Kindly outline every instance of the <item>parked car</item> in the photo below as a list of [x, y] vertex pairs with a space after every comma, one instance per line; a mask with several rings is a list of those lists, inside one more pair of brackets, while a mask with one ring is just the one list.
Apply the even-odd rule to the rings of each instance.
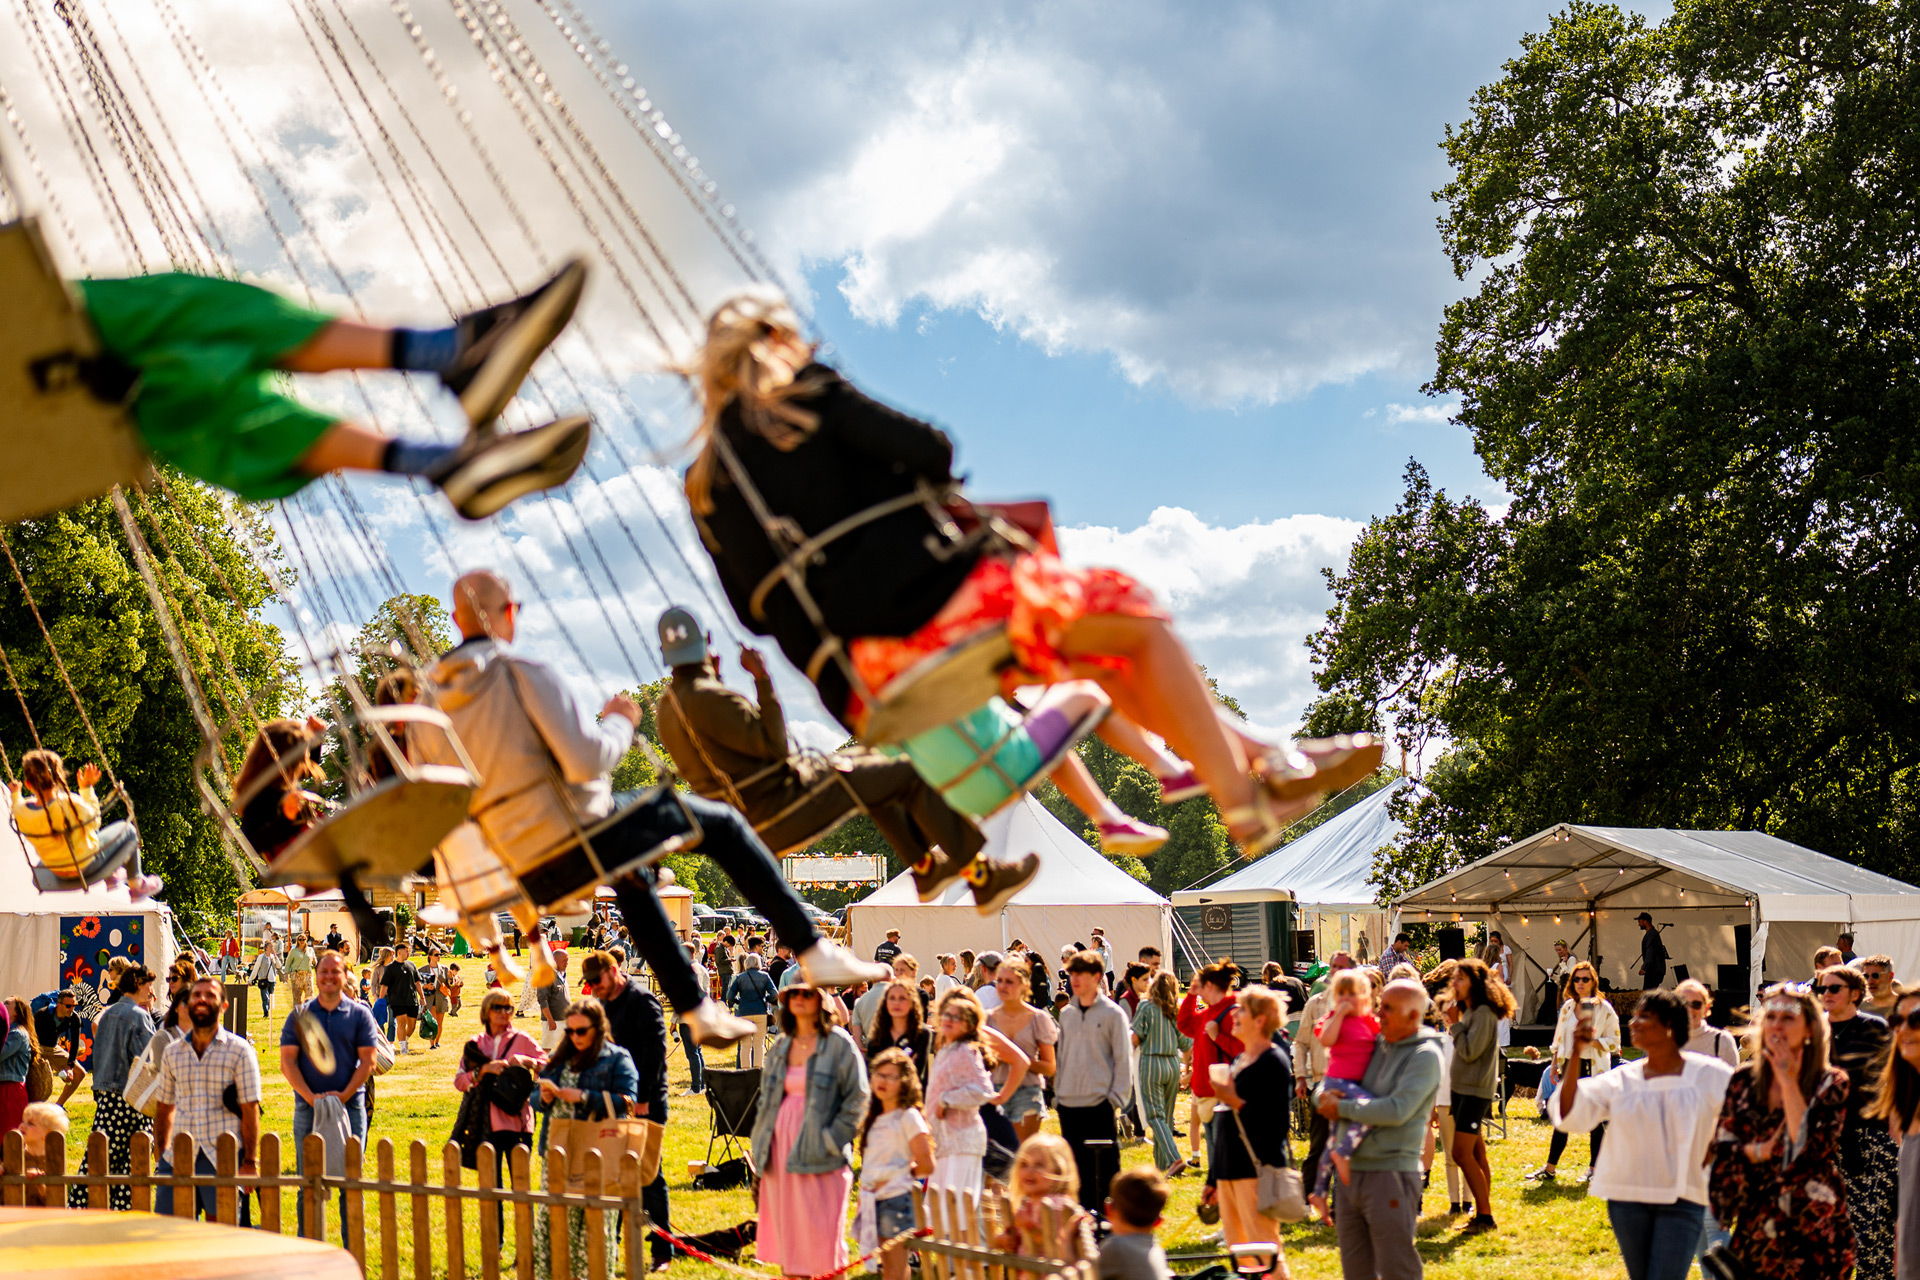
[[697, 930], [703, 933], [716, 932], [729, 926], [732, 922], [732, 918], [702, 904], [696, 903], [692, 909], [692, 916]]

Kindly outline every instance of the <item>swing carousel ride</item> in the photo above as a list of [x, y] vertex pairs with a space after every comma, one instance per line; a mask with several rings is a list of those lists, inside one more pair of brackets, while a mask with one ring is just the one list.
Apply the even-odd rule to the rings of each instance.
[[[694, 594], [737, 640], [732, 612], [715, 597], [685, 514], [651, 497], [643, 468], [664, 463], [691, 401], [675, 369], [703, 340], [709, 308], [749, 287], [778, 288], [776, 271], [669, 117], [572, 0], [269, 0], [239, 7], [208, 0], [8, 0], [0, 24], [0, 288], [0, 419], [15, 433], [60, 437], [62, 450], [15, 449], [0, 476], [0, 525], [107, 494], [204, 741], [194, 775], [240, 884], [349, 891], [429, 871], [438, 878], [442, 916], [498, 958], [497, 911], [532, 920], [634, 864], [602, 866], [588, 824], [576, 829], [573, 874], [534, 880], [501, 860], [466, 818], [476, 776], [447, 716], [427, 704], [377, 705], [356, 670], [422, 668], [438, 655], [413, 624], [382, 653], [353, 653], [340, 638], [409, 585], [360, 492], [336, 473], [255, 513], [216, 493], [227, 533], [250, 554], [282, 604], [310, 682], [326, 703], [325, 752], [345, 792], [332, 811], [271, 857], [250, 843], [234, 815], [316, 746], [298, 741], [240, 795], [232, 771], [263, 725], [198, 593], [175, 588], [192, 575], [235, 594], [192, 521], [161, 523], [155, 509], [177, 506], [174, 476], [149, 464], [123, 407], [102, 397], [85, 374], [97, 347], [66, 278], [154, 270], [268, 278], [289, 293], [348, 316], [432, 307], [458, 316], [584, 249], [597, 282], [569, 332], [532, 371], [513, 414], [553, 416], [560, 401], [592, 404], [598, 430], [572, 497], [542, 492], [519, 518], [538, 522], [622, 660], [617, 672], [597, 663], [547, 589], [552, 576], [498, 520], [461, 528], [427, 488], [405, 480], [439, 573], [498, 562], [531, 589], [579, 675], [630, 688], [665, 674], [650, 647], [643, 663], [629, 646], [660, 606]], [[808, 539], [762, 511], [780, 565], [755, 596], [784, 583], [820, 629], [823, 661], [840, 662], [871, 712], [861, 735], [874, 745], [960, 738], [972, 754], [959, 774], [993, 773], [995, 807], [1037, 782], [1059, 757], [1008, 774], [1000, 754], [1023, 720], [1000, 696], [1011, 652], [1003, 629], [972, 637], [876, 691], [864, 688], [807, 595], [807, 563], [842, 527]], [[912, 494], [957, 545], [1034, 546], [1033, 525], [955, 490]], [[374, 412], [375, 390], [352, 374], [339, 387], [367, 417], [433, 424], [433, 412], [414, 378]], [[420, 731], [446, 736], [457, 764], [412, 763], [402, 739]], [[50, 649], [54, 643], [0, 528], [0, 546]], [[108, 759], [70, 681], [66, 682], [99, 759]], [[1378, 763], [1378, 745], [1362, 743], [1351, 767]], [[647, 862], [696, 842], [694, 833], [654, 849]], [[110, 794], [133, 820], [132, 803], [109, 772]], [[735, 481], [757, 502], [746, 474], [722, 455]], [[279, 573], [280, 554], [299, 567], [297, 584]], [[255, 532], [264, 526], [282, 549], [271, 555]]]

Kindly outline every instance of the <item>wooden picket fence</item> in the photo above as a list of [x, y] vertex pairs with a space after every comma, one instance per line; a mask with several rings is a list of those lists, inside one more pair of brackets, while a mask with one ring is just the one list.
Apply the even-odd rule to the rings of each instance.
[[[1051, 1280], [1094, 1280], [1098, 1270], [1091, 1262], [1015, 1254], [995, 1249], [993, 1241], [1013, 1223], [1013, 1207], [1003, 1192], [992, 1188], [977, 1197], [948, 1190], [929, 1189], [916, 1195], [918, 1225], [932, 1228], [933, 1235], [913, 1241], [910, 1247], [922, 1254], [922, 1280], [1020, 1280], [1033, 1275], [1047, 1276]], [[1059, 1240], [1066, 1216], [1050, 1206], [1041, 1212], [1041, 1234], [1046, 1242]]]
[[[185, 1134], [174, 1135], [171, 1173], [155, 1174], [151, 1135], [133, 1135], [129, 1173], [109, 1175], [106, 1135], [95, 1132], [88, 1143], [85, 1174], [67, 1172], [65, 1143], [58, 1133], [47, 1137], [43, 1172], [27, 1174], [21, 1134], [8, 1132], [0, 1159], [0, 1205], [22, 1206], [29, 1186], [67, 1187], [84, 1186], [88, 1208], [107, 1210], [112, 1186], [130, 1187], [133, 1209], [151, 1212], [159, 1189], [172, 1188], [172, 1215], [192, 1218], [200, 1188], [214, 1189], [217, 1222], [237, 1225], [242, 1192], [255, 1195], [254, 1227], [271, 1233], [292, 1234], [300, 1217], [282, 1203], [290, 1195], [304, 1202], [305, 1236], [323, 1240], [328, 1217], [339, 1219], [344, 1195], [343, 1243], [366, 1275], [401, 1280], [402, 1243], [410, 1245], [413, 1280], [480, 1275], [486, 1280], [501, 1280], [502, 1230], [494, 1205], [509, 1205], [508, 1224], [515, 1242], [513, 1280], [638, 1280], [646, 1274], [647, 1223], [639, 1199], [599, 1194], [601, 1187], [621, 1185], [612, 1166], [588, 1169], [585, 1195], [534, 1189], [530, 1150], [517, 1146], [508, 1157], [508, 1186], [496, 1185], [494, 1149], [483, 1145], [472, 1185], [467, 1185], [458, 1145], [448, 1142], [439, 1153], [439, 1181], [430, 1181], [428, 1145], [416, 1139], [406, 1151], [406, 1175], [396, 1173], [396, 1148], [385, 1138], [373, 1145], [374, 1176], [366, 1177], [365, 1154], [358, 1139], [347, 1140], [344, 1177], [324, 1176], [324, 1143], [317, 1134], [307, 1137], [304, 1177], [282, 1174], [282, 1137], [271, 1132], [259, 1136], [258, 1177], [238, 1176], [238, 1144], [230, 1133], [219, 1137], [213, 1175], [196, 1174], [193, 1141]], [[535, 1277], [533, 1238], [536, 1212], [547, 1214], [552, 1276]], [[573, 1272], [569, 1210], [582, 1210], [587, 1271]], [[467, 1258], [466, 1211], [473, 1206], [481, 1241], [478, 1259]], [[608, 1213], [621, 1214], [620, 1245], [609, 1251], [606, 1227]], [[369, 1208], [373, 1217], [376, 1270], [369, 1265]], [[566, 1150], [554, 1144], [547, 1157], [565, 1169]], [[432, 1209], [441, 1204], [443, 1220], [437, 1248]], [[637, 1178], [638, 1155], [626, 1153], [631, 1173]]]

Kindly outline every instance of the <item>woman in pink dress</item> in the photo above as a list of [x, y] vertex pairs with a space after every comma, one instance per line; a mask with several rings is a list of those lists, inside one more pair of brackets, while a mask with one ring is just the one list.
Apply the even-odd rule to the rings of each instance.
[[753, 1162], [761, 1172], [757, 1260], [779, 1267], [784, 1276], [802, 1278], [835, 1271], [848, 1264], [846, 1225], [852, 1183], [852, 1143], [865, 1118], [870, 1094], [864, 1060], [849, 1033], [835, 1025], [834, 1007], [818, 989], [802, 981], [780, 991], [780, 1034], [766, 1054], [752, 1139]]

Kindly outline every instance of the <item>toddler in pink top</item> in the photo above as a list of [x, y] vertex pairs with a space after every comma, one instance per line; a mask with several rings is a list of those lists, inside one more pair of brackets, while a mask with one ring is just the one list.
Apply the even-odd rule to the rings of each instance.
[[[1373, 1096], [1361, 1086], [1380, 1035], [1380, 1024], [1373, 1011], [1372, 984], [1364, 973], [1352, 969], [1337, 972], [1329, 982], [1335, 1008], [1312, 1029], [1315, 1036], [1328, 1050], [1327, 1074], [1323, 1087], [1337, 1090], [1345, 1097], [1367, 1102]], [[1372, 1127], [1341, 1119], [1332, 1134], [1315, 1178], [1310, 1202], [1323, 1217], [1328, 1213], [1327, 1197], [1332, 1173], [1337, 1170], [1343, 1183], [1350, 1183], [1350, 1159]]]

